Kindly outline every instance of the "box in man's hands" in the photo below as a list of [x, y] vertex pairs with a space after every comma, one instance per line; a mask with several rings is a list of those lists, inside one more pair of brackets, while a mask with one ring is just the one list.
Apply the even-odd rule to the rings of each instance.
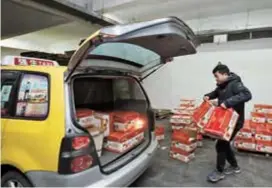
[[220, 107], [216, 107], [212, 113], [208, 122], [204, 129], [205, 134], [218, 139], [229, 141], [235, 128], [239, 115], [232, 109], [224, 109]]
[[200, 129], [202, 129], [205, 127], [208, 122], [212, 113], [214, 110], [215, 106], [213, 106], [210, 102], [204, 101], [203, 101], [201, 105], [195, 110], [192, 117], [194, 121]]

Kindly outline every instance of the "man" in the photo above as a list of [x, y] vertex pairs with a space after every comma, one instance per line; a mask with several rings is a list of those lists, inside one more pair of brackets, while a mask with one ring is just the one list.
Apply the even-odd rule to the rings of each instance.
[[[234, 153], [231, 148], [230, 142], [235, 136], [238, 131], [243, 127], [244, 121], [244, 110], [245, 102], [249, 101], [252, 98], [251, 93], [243, 84], [240, 77], [235, 74], [230, 72], [229, 68], [225, 65], [219, 63], [213, 70], [214, 75], [217, 83], [217, 88], [210, 93], [204, 96], [204, 100], [208, 101], [209, 100], [218, 99], [218, 105], [225, 109], [232, 108], [239, 114], [239, 118], [237, 122], [236, 127], [234, 131], [230, 141], [218, 140], [216, 144], [217, 158], [217, 165], [215, 171], [208, 175], [208, 180], [212, 182], [216, 182], [222, 179], [224, 179], [225, 175], [236, 173], [240, 173], [241, 172], [240, 168], [237, 163]], [[226, 159], [230, 165], [230, 166], [225, 169], [225, 163]]]

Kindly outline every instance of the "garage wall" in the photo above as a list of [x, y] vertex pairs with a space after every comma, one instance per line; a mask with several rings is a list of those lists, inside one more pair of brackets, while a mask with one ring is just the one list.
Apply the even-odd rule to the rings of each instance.
[[272, 75], [271, 73], [272, 69], [272, 39], [260, 39], [258, 40], [244, 41], [224, 43], [219, 45], [215, 44], [211, 44], [203, 45], [198, 48], [198, 53], [194, 55], [191, 55], [175, 58], [173, 62], [169, 63], [145, 80], [144, 81], [144, 85], [150, 98], [153, 107], [171, 109], [177, 106], [181, 97], [186, 98], [196, 98], [201, 101], [203, 95], [215, 88], [215, 81], [212, 74], [212, 69], [216, 66], [218, 61], [228, 65], [231, 70], [241, 76], [244, 83], [253, 93], [253, 100], [247, 104], [247, 117], [252, 107], [253, 103], [265, 103], [272, 104], [272, 83], [271, 85]]
[[13, 48], [1, 47], [1, 62], [5, 56], [12, 56], [10, 55], [14, 56], [18, 56], [21, 54], [19, 53], [25, 52], [25, 50], [17, 49]]

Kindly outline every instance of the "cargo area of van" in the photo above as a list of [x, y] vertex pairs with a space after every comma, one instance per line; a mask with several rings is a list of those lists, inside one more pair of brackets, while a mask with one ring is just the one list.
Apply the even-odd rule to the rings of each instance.
[[102, 167], [109, 165], [111, 162], [120, 160], [120, 159], [133, 151], [134, 155], [141, 152], [143, 148], [148, 145], [150, 137], [150, 131], [148, 117], [148, 100], [141, 86], [135, 78], [127, 76], [110, 76], [82, 75], [74, 78], [72, 82], [72, 85], [76, 115], [76, 120], [78, 124], [88, 130], [94, 141], [97, 153]]

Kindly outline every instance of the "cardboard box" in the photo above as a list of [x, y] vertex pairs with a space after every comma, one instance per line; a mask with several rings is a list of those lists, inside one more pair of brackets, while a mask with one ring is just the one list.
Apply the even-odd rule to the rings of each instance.
[[172, 113], [176, 115], [188, 115], [192, 116], [195, 110], [186, 109], [174, 108], [176, 109], [172, 110]]
[[171, 127], [173, 131], [176, 130], [180, 130], [184, 128], [185, 126], [186, 125], [178, 124], [173, 124], [172, 122]]
[[89, 109], [76, 109], [76, 117], [78, 121], [78, 123], [84, 127], [89, 126], [92, 124], [93, 117], [94, 111]]
[[263, 141], [271, 141], [272, 143], [272, 129], [269, 128], [268, 125], [264, 124], [259, 126], [256, 129], [256, 131], [255, 136], [256, 140]]
[[272, 112], [271, 114], [267, 114], [267, 123], [272, 125]]
[[130, 130], [131, 129], [135, 128], [135, 124], [138, 119], [139, 119], [140, 115], [140, 114], [136, 112], [120, 111], [115, 111], [113, 115], [113, 120], [114, 130], [116, 131], [125, 132]]
[[191, 152], [195, 150], [197, 146], [197, 131], [193, 131], [184, 127], [185, 128], [173, 132], [172, 137], [171, 146], [177, 148], [181, 149], [187, 152]]
[[184, 144], [180, 142], [173, 140], [172, 139], [171, 146], [172, 147], [178, 148], [187, 152], [193, 152], [197, 147], [197, 142], [196, 142], [189, 144]]
[[263, 141], [257, 140], [256, 143], [256, 151], [267, 153], [272, 153], [272, 141]]
[[194, 104], [180, 104], [178, 108], [178, 109], [183, 110], [195, 110], [196, 109], [196, 105]]
[[108, 136], [113, 130], [112, 117], [112, 112], [107, 113], [99, 112], [96, 111], [94, 114], [94, 118], [97, 119], [99, 119], [102, 123], [101, 127], [104, 133], [104, 136]]
[[196, 142], [196, 134], [198, 133], [190, 132], [190, 134], [187, 134], [189, 133], [185, 130], [181, 130], [179, 131], [174, 131], [172, 134], [172, 141], [175, 141], [180, 142], [180, 143], [189, 145]]
[[234, 147], [238, 149], [246, 150], [251, 151], [256, 151], [256, 143], [255, 138], [235, 138], [234, 143]]
[[173, 147], [171, 147], [170, 150], [170, 154], [169, 154], [171, 158], [179, 160], [186, 163], [190, 161], [194, 158], [195, 158], [195, 154], [194, 153], [186, 152], [180, 149]]
[[192, 117], [189, 115], [184, 114], [182, 115], [173, 115], [170, 119], [170, 123], [177, 124], [183, 124], [187, 125], [192, 124]]
[[263, 125], [263, 124], [252, 122], [250, 119], [250, 126], [253, 133], [257, 132], [256, 131], [256, 128], [261, 125]]
[[266, 123], [266, 114], [262, 113], [252, 112], [251, 114], [251, 118], [252, 122], [257, 123]]
[[204, 132], [208, 135], [215, 138], [224, 140], [229, 141], [231, 137], [237, 122], [239, 116], [235, 111], [231, 109], [227, 109], [227, 110], [220, 107], [216, 107], [212, 113], [210, 119], [207, 124], [204, 128]]
[[208, 122], [212, 113], [213, 112], [215, 107], [210, 103], [206, 101], [204, 101], [194, 112], [192, 117], [194, 122], [198, 125], [197, 126], [201, 128], [202, 130], [203, 128]]
[[239, 138], [250, 138], [254, 137], [254, 132], [252, 128], [251, 127], [251, 121], [249, 120], [245, 120], [243, 128], [241, 129], [240, 130], [237, 134], [236, 137]]
[[164, 132], [165, 130], [163, 126], [156, 126], [155, 133], [156, 138], [158, 141], [163, 140], [164, 140]]
[[196, 108], [197, 107], [193, 104], [181, 104], [177, 109], [176, 107], [173, 111], [172, 109], [172, 113], [176, 114], [177, 115], [193, 115], [194, 112]]
[[259, 104], [255, 104], [254, 107], [254, 111], [253, 109], [254, 112], [267, 114], [268, 113], [272, 114], [272, 105]]
[[106, 142], [105, 143], [104, 148], [109, 151], [119, 153], [123, 153], [127, 151], [136, 145], [137, 145], [143, 141], [144, 139], [144, 131], [143, 129], [141, 130], [131, 130], [127, 132], [112, 132], [108, 137]]
[[99, 134], [100, 134], [102, 131], [105, 136], [108, 136], [110, 132], [110, 123], [111, 123], [109, 114], [105, 113], [96, 112], [92, 110], [88, 109], [78, 109], [76, 110], [76, 114], [78, 121], [78, 122], [80, 125], [88, 130], [92, 136]]
[[196, 100], [194, 99], [186, 99], [182, 98], [180, 101], [180, 105], [195, 105], [196, 104]]

